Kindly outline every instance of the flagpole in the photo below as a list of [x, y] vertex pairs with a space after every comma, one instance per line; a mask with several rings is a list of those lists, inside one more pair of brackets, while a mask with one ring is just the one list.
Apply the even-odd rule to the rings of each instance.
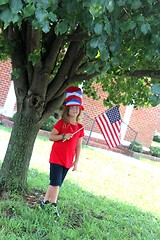
[[93, 129], [96, 119], [96, 117], [93, 121], [91, 128], [90, 133], [88, 137], [86, 145], [88, 145], [90, 139]]
[[[81, 128], [77, 130], [77, 131], [72, 134], [72, 136], [73, 136], [85, 127], [81, 127]], [[64, 142], [68, 139], [64, 139], [63, 142]]]

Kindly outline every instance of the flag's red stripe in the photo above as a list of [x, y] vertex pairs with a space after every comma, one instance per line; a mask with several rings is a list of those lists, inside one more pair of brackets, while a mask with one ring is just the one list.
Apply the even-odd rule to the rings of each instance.
[[102, 133], [109, 148], [112, 148], [113, 147], [108, 137], [107, 130], [102, 118], [101, 117], [100, 115], [96, 120], [100, 129]]
[[109, 148], [113, 148], [112, 147], [110, 144], [110, 140], [109, 142], [105, 129], [104, 131], [103, 122], [102, 123], [100, 118], [98, 118], [97, 121], [97, 123], [102, 133], [107, 144]]
[[114, 138], [117, 143], [117, 146], [120, 142], [120, 130], [118, 122], [114, 123], [113, 122], [112, 127], [113, 129], [115, 134], [114, 137]]
[[109, 148], [112, 148], [120, 144], [120, 132], [121, 120], [118, 121], [112, 124], [110, 122], [106, 114], [102, 114], [96, 118], [96, 121], [102, 133]]
[[116, 142], [116, 145], [115, 146], [119, 145], [120, 141], [120, 131], [121, 127], [120, 129], [121, 124], [121, 120], [118, 121], [112, 124], [110, 124], [110, 122], [108, 118], [107, 117], [106, 115], [107, 121], [108, 119], [108, 123], [110, 127], [110, 132], [111, 130], [113, 134], [112, 135], [114, 142]]
[[111, 126], [114, 124], [111, 124], [106, 114], [103, 114], [104, 117], [106, 121], [108, 128], [108, 130], [110, 134], [110, 142], [111, 142], [113, 147], [117, 146], [116, 138], [114, 137], [115, 131], [114, 133], [114, 128]]
[[111, 141], [112, 137], [107, 123], [106, 119], [103, 114], [101, 115], [100, 115], [99, 119], [101, 123], [101, 126], [103, 126], [103, 135], [105, 135], [106, 142], [107, 142], [110, 148], [113, 148], [114, 147], [114, 143]]
[[116, 129], [115, 127], [116, 131], [116, 134], [118, 142], [119, 144], [120, 142], [120, 136], [121, 124], [121, 120], [120, 120], [116, 122], [115, 125]]
[[103, 121], [105, 125], [106, 133], [108, 137], [108, 140], [112, 148], [115, 146], [115, 142], [113, 140], [112, 131], [111, 130], [109, 121], [107, 117], [105, 117], [107, 116], [103, 114], [101, 115], [103, 120]]

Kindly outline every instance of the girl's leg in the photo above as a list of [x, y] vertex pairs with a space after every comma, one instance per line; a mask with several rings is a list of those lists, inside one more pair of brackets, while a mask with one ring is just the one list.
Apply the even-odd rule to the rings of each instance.
[[44, 202], [47, 201], [49, 201], [51, 203], [57, 203], [58, 196], [59, 192], [59, 186], [53, 186], [49, 185], [46, 193], [44, 198]]
[[40, 204], [41, 208], [44, 209], [45, 209], [44, 206], [46, 204], [51, 203], [52, 210], [54, 207], [54, 213], [56, 217], [59, 217], [60, 216], [58, 210], [57, 206], [57, 202], [59, 191], [59, 186], [55, 186], [49, 185], [43, 201]]

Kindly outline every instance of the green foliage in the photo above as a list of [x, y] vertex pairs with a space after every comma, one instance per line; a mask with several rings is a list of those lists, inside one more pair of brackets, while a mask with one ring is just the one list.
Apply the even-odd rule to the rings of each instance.
[[18, 79], [21, 73], [21, 70], [19, 69], [13, 69], [12, 73], [11, 74], [11, 79], [13, 80]]
[[39, 62], [41, 58], [40, 51], [34, 50], [34, 52], [33, 52], [29, 55], [28, 60], [32, 62], [33, 64], [34, 65]]
[[12, 121], [15, 122], [16, 118], [16, 113], [14, 113], [12, 117]]
[[[149, 104], [148, 100], [150, 95], [151, 95], [151, 90], [150, 88], [151, 82], [149, 79], [145, 78], [139, 78], [138, 80], [134, 77], [130, 77], [126, 78], [125, 76], [118, 76], [114, 77], [110, 75], [111, 76], [103, 76], [103, 78], [98, 78], [96, 82], [101, 82], [103, 91], [108, 92], [108, 97], [104, 101], [104, 105], [112, 107], [114, 104], [119, 105], [120, 101], [125, 107], [125, 105], [134, 104], [135, 108], [139, 106], [148, 106]], [[121, 89], [121, 91], [118, 90]], [[129, 88], [129, 93], [128, 91]]]
[[12, 49], [11, 45], [7, 39], [5, 38], [4, 37], [1, 32], [1, 28], [0, 31], [0, 60], [7, 60], [10, 55], [11, 55], [12, 51]]
[[143, 146], [140, 142], [134, 141], [133, 140], [129, 146], [129, 149], [135, 152], [137, 152], [141, 153], [143, 150]]
[[155, 134], [153, 138], [153, 141], [158, 142], [160, 143], [160, 135], [159, 134]]
[[45, 121], [40, 128], [40, 129], [51, 132], [53, 128], [53, 127], [57, 121], [53, 116], [50, 116], [49, 118], [45, 120]]
[[100, 99], [100, 96], [98, 95], [98, 91], [95, 86], [92, 85], [92, 81], [90, 80], [86, 81], [83, 83], [83, 89], [84, 89], [83, 93], [87, 95], [88, 97], [92, 97], [94, 99], [92, 100], [96, 100]]
[[[111, 0], [85, 1], [72, 1], [68, 0], [60, 2], [57, 0], [32, 0], [28, 1], [16, 0], [3, 0], [0, 4], [0, 46], [1, 58], [5, 58], [7, 54], [10, 55], [10, 52], [4, 53], [4, 49], [10, 49], [6, 47], [5, 33], [2, 38], [3, 31], [13, 24], [20, 29], [24, 27], [23, 22], [31, 23], [34, 28], [42, 31], [40, 42], [40, 49], [35, 49], [26, 56], [27, 60], [31, 61], [34, 67], [42, 59], [44, 60], [45, 54], [48, 50], [45, 44], [50, 32], [54, 32], [58, 36], [63, 36], [65, 41], [57, 59], [57, 63], [51, 74], [50, 80], [54, 77], [63, 59], [63, 52], [70, 45], [69, 37], [73, 37], [77, 26], [81, 29], [79, 37], [82, 49], [85, 49], [86, 58], [82, 64], [79, 73], [96, 74], [100, 75], [99, 81], [102, 83], [103, 90], [109, 94], [108, 99], [104, 99], [104, 104], [109, 106], [120, 103], [125, 105], [134, 103], [135, 107], [147, 105], [151, 102], [153, 106], [157, 105], [160, 101], [154, 90], [154, 85], [150, 91], [152, 84], [157, 83], [157, 79], [153, 75], [151, 80], [137, 76], [141, 79], [126, 76], [126, 72], [132, 72], [143, 69], [154, 71], [160, 68], [160, 55], [159, 48], [160, 44], [159, 27], [160, 16], [159, 11], [160, 4], [159, 0], [147, 0], [145, 3], [139, 0], [132, 1], [128, 0], [123, 0], [115, 1]], [[84, 87], [87, 94], [96, 98], [92, 87], [87, 90], [87, 83]], [[83, 33], [86, 37], [81, 40], [80, 37]]]
[[153, 84], [152, 89], [152, 96], [151, 94], [150, 99], [152, 106], [156, 106], [156, 105], [160, 104], [160, 83], [155, 83], [157, 84]]
[[160, 157], [160, 147], [158, 147], [150, 146], [150, 151], [152, 156], [159, 157]]

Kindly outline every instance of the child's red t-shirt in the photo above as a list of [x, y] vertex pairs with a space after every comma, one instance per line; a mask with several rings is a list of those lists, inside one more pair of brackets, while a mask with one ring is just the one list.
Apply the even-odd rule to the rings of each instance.
[[[83, 137], [84, 135], [84, 128], [78, 132], [69, 140], [67, 140], [63, 142], [62, 140], [58, 141], [55, 141], [52, 146], [52, 149], [50, 154], [50, 158], [49, 162], [61, 165], [67, 168], [69, 168], [73, 165], [72, 164], [74, 157], [77, 143], [78, 143], [79, 138]], [[79, 123], [76, 124], [78, 125], [74, 125], [70, 123], [64, 123], [64, 122], [61, 118], [54, 126], [54, 128], [58, 131], [60, 135], [64, 133], [72, 133], [72, 134], [78, 130], [79, 129], [83, 127], [83, 125]]]

